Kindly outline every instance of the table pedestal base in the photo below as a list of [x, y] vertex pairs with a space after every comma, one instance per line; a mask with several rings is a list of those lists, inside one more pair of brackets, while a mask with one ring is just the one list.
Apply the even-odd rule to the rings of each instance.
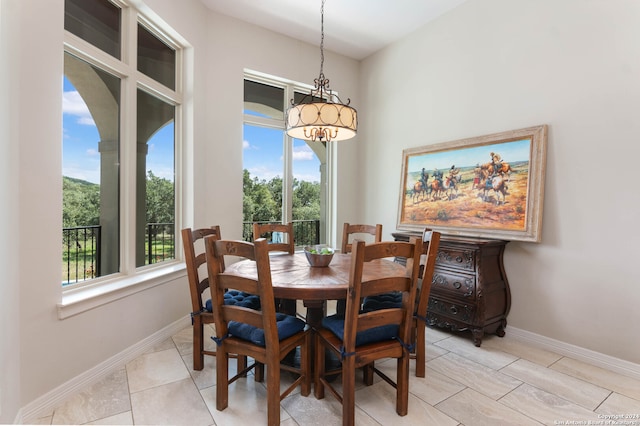
[[306, 321], [311, 327], [316, 328], [320, 326], [322, 320], [326, 315], [326, 302], [321, 300], [304, 300], [304, 305], [307, 309]]

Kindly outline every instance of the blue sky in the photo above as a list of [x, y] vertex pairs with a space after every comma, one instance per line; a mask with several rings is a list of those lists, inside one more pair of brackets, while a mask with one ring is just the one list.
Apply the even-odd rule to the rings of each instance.
[[448, 170], [453, 164], [457, 167], [474, 167], [477, 163], [484, 164], [491, 161], [490, 153], [494, 152], [499, 154], [504, 162], [527, 161], [530, 157], [530, 151], [531, 139], [526, 139], [517, 141], [473, 147], [433, 153], [427, 153], [423, 155], [413, 155], [408, 158], [407, 172], [419, 172], [424, 167], [430, 174], [435, 167], [441, 170]]
[[[244, 129], [243, 152], [243, 167], [248, 170], [252, 178], [256, 177], [260, 180], [270, 180], [276, 176], [283, 177], [283, 131], [279, 129], [271, 129], [245, 125]], [[308, 146], [305, 141], [295, 139], [293, 147], [293, 174], [295, 179], [313, 182], [320, 182], [320, 162], [316, 155]]]
[[[62, 163], [63, 175], [99, 184], [100, 178], [100, 155], [98, 151], [98, 144], [100, 137], [92, 117], [86, 105], [79, 94], [65, 77], [63, 83], [63, 154]], [[173, 181], [174, 177], [174, 157], [173, 144], [174, 126], [172, 122], [158, 131], [148, 142], [147, 169], [153, 171], [154, 175]]]

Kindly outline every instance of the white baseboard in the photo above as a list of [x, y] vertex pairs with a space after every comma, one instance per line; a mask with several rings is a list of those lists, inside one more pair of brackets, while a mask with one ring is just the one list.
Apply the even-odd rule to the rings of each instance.
[[38, 418], [49, 415], [53, 410], [70, 397], [102, 379], [162, 342], [179, 332], [190, 324], [190, 316], [185, 316], [132, 346], [117, 354], [98, 365], [59, 386], [21, 408], [16, 417], [14, 424], [31, 424]]
[[563, 342], [527, 331], [509, 326], [507, 331], [510, 337], [514, 338], [568, 357], [594, 365], [635, 379], [640, 380], [640, 364], [634, 363]]

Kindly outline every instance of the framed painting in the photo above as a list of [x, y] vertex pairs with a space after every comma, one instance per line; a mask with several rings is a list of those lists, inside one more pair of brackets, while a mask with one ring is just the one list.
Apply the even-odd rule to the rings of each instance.
[[533, 127], [403, 150], [401, 183], [397, 226], [399, 230], [421, 231], [427, 226], [444, 234], [518, 241], [540, 242], [543, 204], [546, 159], [547, 125]]

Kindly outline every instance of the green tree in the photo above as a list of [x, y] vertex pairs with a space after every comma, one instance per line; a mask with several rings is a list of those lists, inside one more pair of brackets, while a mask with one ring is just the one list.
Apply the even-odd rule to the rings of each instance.
[[[282, 221], [282, 193], [283, 181], [281, 177], [277, 176], [268, 181], [260, 180], [256, 177], [252, 178], [249, 172], [246, 168], [243, 172], [243, 221], [247, 223], [263, 221], [278, 222]], [[293, 220], [320, 220], [320, 184], [316, 182], [301, 181], [294, 179], [293, 187], [292, 216]], [[303, 232], [308, 237], [309, 241], [303, 241], [297, 237], [297, 244], [311, 244], [317, 236]], [[248, 240], [253, 236], [251, 231], [247, 225], [243, 229], [243, 238]]]
[[281, 220], [282, 215], [283, 197], [282, 199], [283, 191], [283, 181], [281, 177], [277, 176], [266, 183], [268, 189], [271, 194], [272, 199], [274, 204], [273, 209], [270, 216], [275, 219], [268, 219], [277, 221]]
[[148, 171], [146, 186], [146, 201], [147, 205], [146, 212], [147, 223], [174, 223], [175, 217], [175, 201], [174, 184], [169, 180], [155, 176], [152, 171]]
[[280, 213], [277, 205], [273, 198], [273, 195], [266, 184], [260, 184], [255, 186], [253, 194], [253, 201], [255, 206], [254, 211], [254, 215], [252, 221], [276, 221], [280, 220]]
[[260, 181], [257, 177], [251, 178], [249, 171], [245, 169], [243, 172], [243, 221], [247, 222], [268, 221], [279, 221], [281, 217], [282, 195], [282, 180], [279, 176], [268, 182], [265, 180]]
[[292, 216], [294, 220], [318, 220], [320, 217], [320, 184], [316, 182], [300, 181], [294, 179]]

